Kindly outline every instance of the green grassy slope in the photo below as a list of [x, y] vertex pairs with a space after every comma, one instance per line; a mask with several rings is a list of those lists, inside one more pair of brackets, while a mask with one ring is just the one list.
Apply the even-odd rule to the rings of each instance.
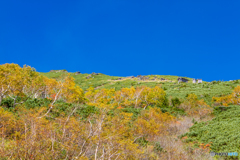
[[[100, 73], [99, 75], [94, 75], [90, 78], [89, 79], [85, 78], [87, 77], [91, 74], [80, 74], [76, 75], [75, 73], [70, 73], [69, 74], [74, 77], [76, 84], [80, 86], [83, 90], [85, 90], [90, 87], [95, 87], [93, 88], [99, 87], [107, 84], [111, 82], [108, 80], [111, 80], [119, 78], [119, 77], [114, 76], [110, 76], [106, 75]], [[64, 76], [68, 74], [68, 73], [64, 72], [48, 72], [46, 73], [40, 73], [40, 74], [45, 76], [49, 78], [52, 78], [59, 79]]]
[[[177, 81], [178, 76], [162, 75], [147, 75], [149, 78], [149, 80], [143, 81], [135, 77], [135, 78], [124, 77], [110, 76], [104, 74], [94, 75], [90, 79], [85, 78], [91, 74], [83, 74], [75, 75], [75, 73], [70, 73], [75, 79], [76, 84], [80, 86], [84, 90], [90, 87], [93, 87], [98, 89], [105, 88], [109, 89], [114, 88], [119, 91], [122, 88], [128, 88], [134, 86], [134, 87], [143, 86], [153, 87], [157, 85], [162, 87], [166, 92], [168, 96], [176, 97], [180, 98], [184, 98], [187, 94], [194, 93], [200, 98], [202, 98], [209, 103], [211, 102], [211, 97], [216, 96], [225, 95], [231, 93], [234, 87], [236, 87], [239, 83], [235, 81], [227, 82], [204, 82], [201, 84], [193, 84], [191, 78], [186, 78], [190, 80], [189, 83], [184, 83], [178, 84]], [[66, 72], [57, 72], [39, 73], [50, 78], [58, 79], [67, 74]], [[161, 81], [160, 78], [166, 79], [165, 81]], [[117, 79], [122, 78], [121, 81]], [[157, 77], [154, 81], [153, 79]]]
[[186, 133], [187, 134], [182, 135], [182, 137], [187, 136], [186, 142], [192, 142], [197, 141], [206, 144], [211, 144], [211, 150], [215, 152], [236, 152], [240, 153], [240, 107], [238, 106], [231, 106], [227, 107], [224, 107], [225, 111], [221, 111], [219, 107], [215, 111], [216, 117], [210, 121], [197, 123], [190, 128], [190, 132]]

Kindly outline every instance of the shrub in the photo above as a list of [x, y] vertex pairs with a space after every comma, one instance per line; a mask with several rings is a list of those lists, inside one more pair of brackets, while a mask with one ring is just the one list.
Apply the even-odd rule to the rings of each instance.
[[176, 97], [176, 98], [171, 99], [172, 106], [175, 107], [179, 106], [181, 104], [181, 100], [180, 102], [179, 98]]
[[[240, 152], [239, 146], [240, 140], [240, 136], [239, 132], [240, 128], [239, 124], [240, 122], [240, 110], [239, 106], [230, 106], [229, 108], [224, 111], [218, 112], [218, 113], [214, 119], [210, 120], [211, 121], [197, 123], [193, 125], [188, 133], [182, 135], [181, 137], [186, 136], [191, 140], [187, 140], [187, 142], [194, 141], [196, 140], [200, 143], [207, 144], [213, 152]], [[220, 108], [216, 108], [217, 111]]]

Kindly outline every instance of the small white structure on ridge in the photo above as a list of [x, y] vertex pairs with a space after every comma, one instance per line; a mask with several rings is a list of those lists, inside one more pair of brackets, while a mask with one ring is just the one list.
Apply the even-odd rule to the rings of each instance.
[[196, 83], [196, 79], [194, 77], [193, 82], [194, 83]]
[[197, 79], [198, 83], [202, 83], [202, 79]]

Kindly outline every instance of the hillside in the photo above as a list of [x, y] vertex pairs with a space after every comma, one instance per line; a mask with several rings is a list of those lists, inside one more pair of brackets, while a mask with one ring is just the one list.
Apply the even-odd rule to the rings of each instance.
[[[201, 84], [192, 84], [192, 78], [184, 77], [190, 81], [188, 83], [184, 83], [178, 84], [178, 76], [164, 75], [144, 75], [150, 79], [145, 80], [141, 80], [137, 77], [132, 78], [130, 77], [123, 77], [111, 76], [100, 73], [98, 75], [86, 74], [79, 74], [62, 71], [56, 72], [39, 73], [49, 78], [59, 79], [67, 75], [68, 73], [75, 79], [75, 83], [78, 85], [84, 90], [88, 89], [89, 87], [93, 87], [96, 89], [100, 89], [104, 88], [108, 89], [113, 88], [116, 90], [121, 90], [119, 89], [125, 88], [145, 86], [152, 87], [157, 86], [161, 86], [166, 92], [168, 97], [172, 97], [185, 98], [189, 94], [193, 93], [195, 94], [209, 103], [211, 102], [213, 96], [217, 96], [226, 95], [232, 92], [232, 89], [238, 85], [238, 81], [229, 81], [223, 82], [219, 81], [207, 82], [205, 81]], [[87, 77], [91, 77], [88, 80]]]
[[[0, 159], [35, 159], [123, 159], [143, 160], [148, 159], [158, 159], [211, 160], [215, 158], [221, 159], [217, 156], [213, 157], [209, 154], [210, 151], [219, 152], [239, 152], [239, 129], [238, 125], [239, 120], [240, 88], [238, 80], [226, 82], [215, 81], [193, 84], [190, 77], [188, 83], [177, 83], [178, 76], [151, 75], [132, 77], [121, 77], [105, 75], [100, 73], [85, 74], [69, 73], [64, 70], [53, 70], [47, 73], [39, 73], [29, 66], [20, 67], [16, 64], [2, 64], [0, 68], [0, 131]], [[223, 159], [237, 159], [240, 157], [232, 156]]]
[[[218, 152], [216, 153], [223, 152], [235, 152], [240, 153], [240, 147], [239, 149], [240, 139], [240, 110], [239, 106], [230, 106], [227, 108], [218, 108], [220, 107], [215, 108], [215, 113], [216, 117], [211, 120], [211, 121], [196, 123], [190, 128], [190, 132], [186, 133], [181, 136], [184, 140], [184, 141], [196, 146], [197, 148], [201, 142], [203, 148], [207, 143], [210, 147], [211, 151]], [[224, 157], [227, 159], [232, 159], [229, 157]]]

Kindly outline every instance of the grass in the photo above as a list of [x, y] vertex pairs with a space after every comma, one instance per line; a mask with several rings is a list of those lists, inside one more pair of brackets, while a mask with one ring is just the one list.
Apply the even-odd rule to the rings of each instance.
[[[99, 75], [92, 75], [90, 79], [85, 78], [92, 74], [80, 74], [76, 75], [75, 73], [69, 73], [75, 79], [75, 83], [81, 87], [84, 90], [89, 89], [87, 88], [92, 87], [96, 88], [99, 87], [103, 85], [106, 85], [111, 82], [108, 80], [113, 80], [118, 78], [120, 78], [115, 76], [111, 76], [105, 75], [100, 73]], [[49, 72], [45, 73], [40, 73], [40, 74], [45, 76], [49, 78], [52, 78], [59, 79], [67, 75], [68, 73], [64, 72]]]

